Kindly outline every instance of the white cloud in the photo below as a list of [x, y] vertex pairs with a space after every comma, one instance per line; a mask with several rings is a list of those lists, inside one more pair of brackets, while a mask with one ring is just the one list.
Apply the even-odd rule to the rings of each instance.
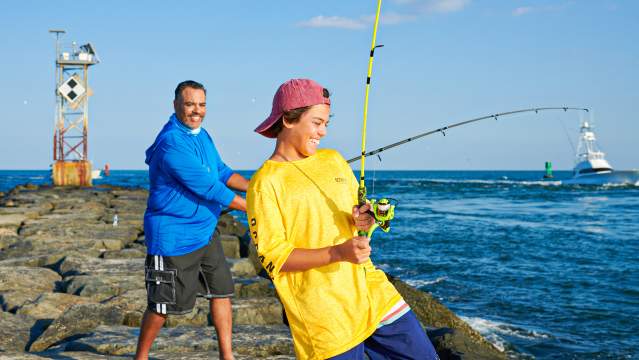
[[[413, 15], [402, 14], [393, 12], [382, 14], [380, 16], [380, 23], [388, 25], [392, 25], [402, 23], [413, 21], [417, 19], [417, 16]], [[362, 16], [362, 20], [367, 23], [374, 24], [375, 15]]]
[[533, 11], [533, 7], [527, 6], [523, 7], [519, 7], [517, 8], [512, 11], [512, 15], [517, 16], [519, 16], [524, 15]]
[[426, 12], [433, 13], [444, 13], [455, 12], [463, 10], [469, 3], [470, 5], [471, 0], [429, 0], [424, 3], [423, 8]]
[[564, 2], [543, 6], [524, 6], [515, 8], [512, 12], [512, 16], [520, 16], [532, 13], [540, 14], [545, 13], [556, 13], [569, 10], [570, 8], [575, 6], [576, 2], [574, 1], [564, 1]]
[[380, 22], [384, 24], [396, 24], [413, 21], [417, 18], [415, 15], [409, 15], [397, 13], [392, 12], [392, 13], [381, 14], [380, 17]]
[[329, 28], [354, 29], [362, 29], [366, 27], [365, 21], [361, 20], [353, 19], [337, 16], [328, 16], [319, 15], [305, 21], [300, 22], [296, 25], [301, 27], [322, 28]]
[[393, 2], [400, 5], [411, 4], [417, 2], [417, 0], [393, 0]]
[[[322, 28], [334, 28], [354, 30], [363, 29], [374, 23], [375, 16], [373, 15], [362, 16], [358, 19], [336, 16], [327, 16], [319, 15], [308, 20], [297, 23], [297, 26], [301, 27]], [[388, 25], [392, 25], [415, 20], [417, 16], [390, 12], [392, 13], [380, 14], [380, 23]]]
[[[418, 20], [419, 14], [430, 13], [446, 13], [462, 11], [473, 0], [392, 0], [398, 5], [412, 7], [415, 11], [411, 14], [392, 12], [381, 14], [380, 23], [390, 25]], [[328, 16], [320, 15], [307, 20], [302, 21], [295, 24], [299, 27], [320, 28], [333, 28], [355, 30], [364, 29], [374, 22], [374, 15], [367, 15], [357, 18], [353, 18], [338, 16]]]

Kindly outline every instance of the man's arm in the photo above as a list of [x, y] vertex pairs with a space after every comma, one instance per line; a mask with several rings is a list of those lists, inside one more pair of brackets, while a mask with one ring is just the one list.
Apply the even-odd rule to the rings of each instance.
[[179, 141], [168, 141], [163, 144], [162, 149], [164, 153], [161, 167], [177, 181], [191, 192], [201, 199], [209, 201], [215, 201], [224, 206], [228, 206], [234, 200], [235, 194], [221, 181], [208, 170], [193, 154], [193, 150], [186, 144]]
[[248, 188], [249, 181], [245, 178], [237, 173], [233, 173], [229, 178], [226, 183], [227, 186], [231, 188], [239, 191], [246, 192]]
[[[228, 179], [226, 183], [227, 187], [240, 191], [245, 192], [247, 191], [249, 182], [246, 178], [234, 172]], [[247, 206], [246, 201], [242, 196], [236, 195], [233, 199], [233, 201], [229, 204], [229, 208], [246, 212]]]

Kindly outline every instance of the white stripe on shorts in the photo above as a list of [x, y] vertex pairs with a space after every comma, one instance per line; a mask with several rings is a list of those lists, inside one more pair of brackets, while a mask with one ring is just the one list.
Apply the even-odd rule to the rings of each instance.
[[[159, 268], [158, 255], [155, 255], [154, 258], [154, 268], [155, 270], [159, 270]], [[156, 304], [156, 312], [158, 313], [162, 313], [162, 307], [160, 303]], [[158, 285], [161, 283], [158, 281], [156, 281], [156, 285]]]
[[[159, 270], [159, 264], [158, 257], [160, 256], [156, 255], [154, 257], [154, 266], [155, 270]], [[159, 285], [160, 283], [160, 281], [156, 280], [156, 285]]]

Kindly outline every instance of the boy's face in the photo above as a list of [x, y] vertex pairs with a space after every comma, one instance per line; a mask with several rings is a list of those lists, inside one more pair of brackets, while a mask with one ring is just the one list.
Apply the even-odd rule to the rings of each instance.
[[329, 122], [330, 110], [330, 106], [325, 104], [319, 104], [313, 106], [302, 115], [297, 123], [290, 124], [285, 121], [283, 125], [286, 131], [286, 135], [283, 140], [295, 150], [299, 158], [305, 158], [314, 155], [319, 147], [320, 141], [327, 133], [327, 126]]

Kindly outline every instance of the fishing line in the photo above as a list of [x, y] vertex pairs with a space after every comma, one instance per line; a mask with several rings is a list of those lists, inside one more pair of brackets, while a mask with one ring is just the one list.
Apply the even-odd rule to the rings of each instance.
[[559, 118], [561, 124], [565, 134], [571, 147], [573, 151], [573, 157], [576, 156], [576, 149], [568, 132], [568, 130], [562, 118]]

